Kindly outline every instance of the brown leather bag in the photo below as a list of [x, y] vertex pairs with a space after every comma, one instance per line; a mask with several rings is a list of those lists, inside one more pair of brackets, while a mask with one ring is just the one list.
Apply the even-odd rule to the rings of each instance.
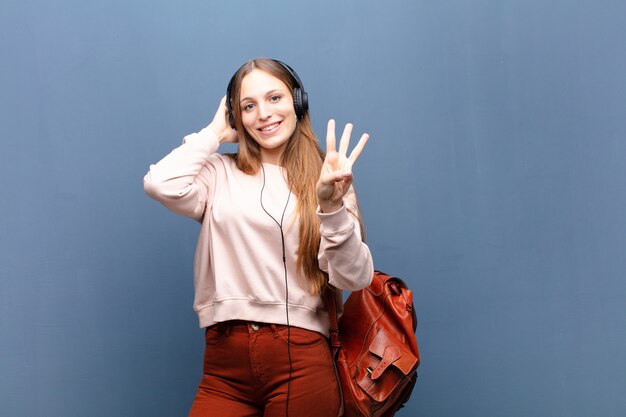
[[352, 292], [345, 302], [343, 315], [338, 323], [334, 288], [329, 288], [325, 297], [330, 317], [330, 329], [331, 345], [342, 392], [343, 402], [342, 410], [345, 417], [390, 417], [408, 401], [416, 381], [416, 371], [420, 361], [415, 333], [416, 325], [416, 315], [413, 307], [412, 292], [401, 279], [376, 271], [371, 285], [363, 290]]

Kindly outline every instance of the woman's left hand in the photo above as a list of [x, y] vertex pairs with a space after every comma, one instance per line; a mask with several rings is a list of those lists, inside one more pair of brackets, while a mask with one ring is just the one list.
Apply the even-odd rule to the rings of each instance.
[[345, 126], [343, 133], [340, 140], [339, 149], [336, 151], [335, 125], [335, 121], [331, 119], [328, 123], [327, 130], [327, 138], [326, 155], [316, 187], [318, 203], [322, 212], [332, 212], [341, 208], [343, 204], [342, 199], [352, 183], [353, 177], [352, 168], [362, 151], [369, 138], [368, 134], [363, 134], [356, 146], [347, 157], [347, 153], [352, 132], [353, 125], [349, 123]]

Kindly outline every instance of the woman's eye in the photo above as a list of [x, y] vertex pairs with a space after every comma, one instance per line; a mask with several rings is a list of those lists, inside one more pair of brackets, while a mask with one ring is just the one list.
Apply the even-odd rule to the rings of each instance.
[[270, 97], [270, 102], [278, 102], [280, 100], [280, 96], [276, 95], [274, 95]]
[[254, 105], [250, 103], [248, 104], [247, 104], [243, 107], [243, 111], [247, 111], [245, 112], [251, 111], [254, 107]]

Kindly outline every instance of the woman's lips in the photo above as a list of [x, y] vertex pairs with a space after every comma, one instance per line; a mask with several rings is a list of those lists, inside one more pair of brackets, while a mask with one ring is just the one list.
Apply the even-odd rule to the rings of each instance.
[[262, 127], [258, 129], [261, 132], [267, 134], [267, 133], [271, 133], [278, 129], [279, 125], [280, 127], [281, 122], [276, 122], [269, 124]]

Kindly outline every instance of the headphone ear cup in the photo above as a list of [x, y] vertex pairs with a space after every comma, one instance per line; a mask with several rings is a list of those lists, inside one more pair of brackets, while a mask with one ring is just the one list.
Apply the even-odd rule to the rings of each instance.
[[294, 88], [293, 90], [293, 94], [294, 108], [297, 118], [300, 119], [302, 114], [301, 103], [301, 92], [300, 88]]
[[[229, 123], [231, 128], [236, 130], [235, 127], [235, 120], [234, 113], [232, 105], [232, 101], [230, 97], [230, 92], [229, 94], [230, 89], [228, 89], [228, 93], [227, 95], [226, 102], [228, 113], [228, 121]], [[230, 88], [230, 83], [229, 86]]]
[[293, 89], [294, 108], [298, 119], [302, 119], [308, 109], [308, 95], [301, 88], [297, 87]]
[[228, 105], [228, 120], [231, 127], [231, 128], [236, 130], [235, 127], [235, 120], [233, 112], [232, 107], [231, 105]]
[[235, 120], [233, 106], [232, 107], [231, 89], [234, 77], [234, 75], [232, 76], [230, 80], [227, 87], [226, 102], [226, 104], [228, 112], [228, 121], [232, 129], [235, 129]]
[[306, 113], [307, 112], [309, 107], [308, 102], [308, 95], [303, 89], [299, 88], [300, 92], [300, 101], [302, 116], [301, 115], [302, 119]]

